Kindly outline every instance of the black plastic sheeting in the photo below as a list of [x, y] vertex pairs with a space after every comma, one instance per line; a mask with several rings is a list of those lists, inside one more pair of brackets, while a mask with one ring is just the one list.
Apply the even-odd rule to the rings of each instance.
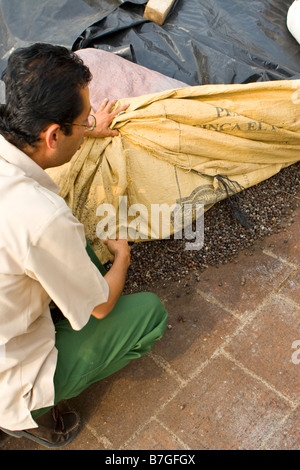
[[[286, 26], [287, 10], [294, 0], [177, 0], [164, 24], [160, 26], [143, 18], [146, 0], [5, 0], [0, 0], [0, 73], [5, 67], [7, 58], [13, 49], [36, 42], [48, 42], [64, 45], [75, 50], [90, 47], [99, 48], [116, 53], [134, 62], [172, 77], [191, 85], [225, 83], [242, 83], [271, 80], [300, 78], [300, 46], [289, 32]], [[2, 100], [3, 89], [0, 94]]]
[[143, 17], [144, 6], [126, 2], [106, 17], [85, 30], [73, 46], [74, 50], [89, 47], [97, 47], [114, 52], [121, 48], [132, 51], [132, 60], [140, 64], [191, 85], [214, 83], [243, 83], [257, 81], [296, 78], [300, 77], [300, 46], [286, 28], [286, 15], [292, 0], [178, 0], [163, 26], [159, 26], [151, 22], [146, 22]]

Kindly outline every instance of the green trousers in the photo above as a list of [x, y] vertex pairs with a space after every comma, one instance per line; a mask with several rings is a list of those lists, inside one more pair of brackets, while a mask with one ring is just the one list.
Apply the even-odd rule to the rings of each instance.
[[[144, 292], [121, 296], [112, 311], [103, 319], [99, 320], [92, 316], [86, 325], [79, 331], [74, 331], [66, 318], [55, 323], [56, 335], [56, 347], [58, 351], [58, 356], [56, 370], [54, 377], [55, 403], [77, 396], [90, 385], [116, 372], [124, 367], [133, 359], [138, 358], [149, 352], [157, 340], [161, 338], [165, 332], [167, 321], [167, 313], [159, 299], [155, 294]], [[91, 259], [104, 276], [106, 272], [87, 241], [87, 251]], [[32, 411], [33, 420], [47, 412], [50, 408]]]

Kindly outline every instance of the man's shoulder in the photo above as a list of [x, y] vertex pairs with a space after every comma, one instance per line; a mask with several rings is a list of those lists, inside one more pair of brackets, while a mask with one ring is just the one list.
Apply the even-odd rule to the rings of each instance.
[[30, 238], [30, 233], [35, 233], [52, 220], [59, 216], [69, 212], [70, 210], [64, 200], [59, 195], [44, 187], [34, 180], [26, 175], [19, 174], [5, 178], [0, 174], [0, 207], [2, 219], [5, 223], [2, 227], [6, 227], [6, 231], [14, 227], [18, 227], [18, 232], [27, 233]]
[[66, 206], [65, 201], [57, 194], [43, 186], [27, 175], [16, 175], [8, 178], [4, 178], [0, 174], [0, 179], [1, 183], [0, 187], [1, 203], [2, 206], [6, 205], [11, 209], [20, 207], [22, 211], [38, 211], [40, 206], [42, 210], [49, 209], [51, 212]]

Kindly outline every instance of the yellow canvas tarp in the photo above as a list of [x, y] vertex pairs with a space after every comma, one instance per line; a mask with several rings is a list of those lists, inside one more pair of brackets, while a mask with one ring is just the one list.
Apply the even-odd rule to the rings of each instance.
[[189, 87], [133, 98], [121, 99], [116, 106], [130, 102], [129, 110], [115, 118], [111, 126], [119, 130], [119, 136], [111, 138], [87, 138], [81, 148], [68, 163], [60, 167], [49, 169], [48, 172], [61, 188], [61, 194], [77, 218], [84, 224], [87, 235], [101, 261], [107, 262], [109, 254], [99, 238], [97, 228], [107, 204], [113, 206], [118, 214], [120, 202], [126, 203], [129, 219], [119, 223], [130, 226], [133, 214], [137, 218], [136, 208], [145, 207], [139, 213], [139, 225], [146, 238], [163, 238], [168, 235], [160, 225], [151, 224], [151, 205], [192, 203], [205, 205], [205, 211], [218, 201], [224, 199], [227, 194], [218, 176], [227, 177], [245, 189], [271, 177], [283, 168], [300, 160], [300, 80], [286, 80], [238, 85], [208, 85]]

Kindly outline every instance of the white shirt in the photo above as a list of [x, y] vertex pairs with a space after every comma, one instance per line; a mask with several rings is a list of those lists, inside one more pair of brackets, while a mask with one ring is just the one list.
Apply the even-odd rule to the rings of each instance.
[[0, 426], [10, 430], [21, 430], [37, 426], [29, 411], [53, 405], [54, 399], [54, 391], [53, 378], [56, 366], [57, 352], [55, 345], [55, 331], [49, 308], [50, 299], [54, 301], [69, 321], [74, 330], [79, 330], [87, 323], [95, 306], [107, 301], [108, 297], [108, 284], [88, 257], [85, 249], [86, 241], [83, 227], [73, 215], [66, 203], [58, 194], [58, 187], [44, 170], [25, 154], [0, 136]]

